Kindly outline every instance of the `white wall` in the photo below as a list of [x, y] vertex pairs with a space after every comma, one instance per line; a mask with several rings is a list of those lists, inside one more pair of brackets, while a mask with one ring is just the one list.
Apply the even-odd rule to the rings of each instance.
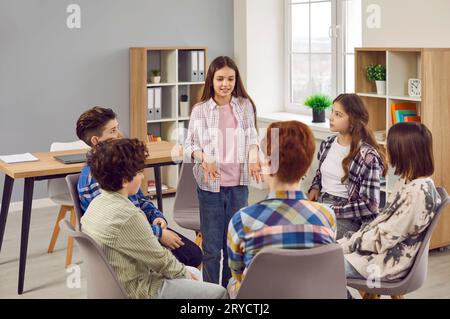
[[[450, 26], [450, 0], [362, 0], [363, 18], [363, 47], [450, 47], [450, 38], [449, 34]], [[366, 10], [370, 4], [375, 4], [380, 6], [381, 10], [381, 26], [379, 29], [375, 28], [368, 28], [366, 21], [369, 15]]]
[[246, 86], [247, 82], [247, 0], [234, 0], [234, 57], [237, 64], [241, 73], [242, 80]]
[[235, 14], [234, 18], [235, 36], [234, 40], [236, 61], [243, 75], [247, 90], [257, 105], [257, 109], [259, 113], [273, 112], [283, 109], [284, 65], [284, 1], [280, 0], [234, 0], [234, 6]]

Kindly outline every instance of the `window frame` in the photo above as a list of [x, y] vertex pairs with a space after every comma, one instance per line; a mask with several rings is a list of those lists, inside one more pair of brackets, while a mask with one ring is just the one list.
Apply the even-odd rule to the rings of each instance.
[[[316, 0], [308, 3], [312, 3], [331, 2], [331, 33], [332, 41], [331, 45], [332, 49], [331, 57], [332, 59], [331, 82], [331, 98], [335, 97], [338, 93], [346, 91], [346, 76], [354, 76], [354, 74], [346, 75], [346, 56], [355, 54], [352, 52], [346, 52], [346, 23], [347, 19], [346, 15], [347, 11], [345, 5], [348, 0]], [[292, 113], [307, 115], [311, 115], [311, 110], [300, 103], [291, 102], [292, 85], [291, 78], [292, 57], [295, 53], [292, 50], [292, 22], [291, 18], [292, 14], [292, 0], [284, 0], [285, 27], [284, 38], [285, 51], [284, 94], [284, 111]], [[319, 53], [311, 53], [311, 46], [309, 49], [309, 55], [314, 54], [321, 54]], [[329, 110], [325, 113], [328, 117]]]

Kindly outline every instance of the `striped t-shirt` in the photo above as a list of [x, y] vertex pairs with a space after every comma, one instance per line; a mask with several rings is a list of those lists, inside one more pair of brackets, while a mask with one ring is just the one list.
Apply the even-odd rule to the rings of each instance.
[[101, 248], [127, 293], [130, 298], [155, 298], [158, 294], [165, 279], [186, 278], [187, 274], [185, 266], [177, 260], [173, 254], [159, 243], [158, 239], [148, 228], [148, 222], [142, 210], [136, 207], [127, 197], [115, 192], [109, 192], [103, 190], [101, 194], [96, 196], [81, 219], [82, 230], [96, 241]]

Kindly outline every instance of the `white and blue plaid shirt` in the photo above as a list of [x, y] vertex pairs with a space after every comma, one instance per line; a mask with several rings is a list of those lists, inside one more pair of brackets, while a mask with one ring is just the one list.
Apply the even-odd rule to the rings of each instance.
[[[187, 137], [185, 144], [185, 153], [187, 158], [190, 158], [194, 151], [201, 151], [215, 159], [218, 170], [220, 171], [219, 134], [219, 109], [217, 104], [212, 98], [207, 101], [196, 105], [193, 110], [190, 119]], [[239, 131], [237, 136], [238, 150], [238, 158], [241, 165], [240, 176], [240, 185], [249, 185], [248, 156], [251, 145], [258, 145], [258, 136], [255, 124], [255, 114], [251, 103], [249, 99], [243, 98], [231, 97], [230, 105], [238, 124]], [[193, 170], [194, 176], [200, 189], [212, 192], [220, 192], [220, 177], [214, 181], [210, 179], [205, 183], [203, 177], [203, 169], [200, 162], [196, 160]]]

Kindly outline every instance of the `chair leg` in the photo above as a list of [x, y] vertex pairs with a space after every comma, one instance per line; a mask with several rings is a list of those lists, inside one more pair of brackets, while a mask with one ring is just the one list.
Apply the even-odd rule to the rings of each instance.
[[59, 233], [59, 222], [63, 219], [64, 219], [66, 213], [69, 207], [61, 205], [57, 218], [53, 231], [50, 243], [49, 242], [48, 253], [52, 253], [54, 249]]
[[195, 244], [201, 248], [202, 246], [202, 234], [200, 232], [196, 232]]
[[405, 299], [404, 295], [391, 295], [391, 299]]
[[[195, 233], [196, 233], [195, 243], [201, 250], [202, 244], [202, 236], [200, 232], [196, 231]], [[202, 268], [202, 263], [200, 263], [201, 264], [197, 267], [201, 272]]]
[[360, 290], [358, 291], [362, 298], [364, 299], [364, 298], [367, 293], [364, 291]]
[[368, 293], [366, 293], [363, 298], [364, 299], [379, 299], [382, 297], [378, 294]]
[[[67, 251], [66, 258], [66, 268], [72, 263], [73, 247], [73, 237], [69, 236], [68, 239]], [[71, 210], [70, 218], [70, 222], [73, 227], [75, 227], [76, 218], [75, 215], [74, 207], [71, 207], [70, 212]]]

